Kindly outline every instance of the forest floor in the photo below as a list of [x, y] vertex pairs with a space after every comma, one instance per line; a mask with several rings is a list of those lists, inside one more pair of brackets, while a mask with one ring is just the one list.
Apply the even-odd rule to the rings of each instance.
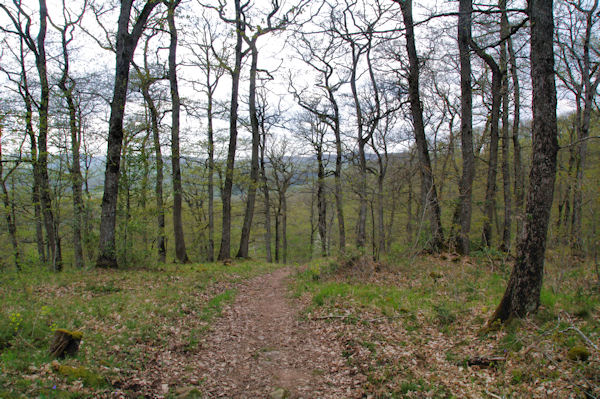
[[[482, 329], [502, 294], [510, 270], [506, 257], [488, 253], [476, 258], [460, 258], [452, 255], [422, 256], [380, 264], [350, 254], [345, 257], [322, 259], [297, 267], [281, 267], [251, 261], [223, 264], [169, 265], [153, 269], [70, 271], [60, 274], [29, 273], [0, 275], [0, 398], [47, 397], [254, 398], [515, 398], [527, 397], [594, 398], [600, 397], [600, 289], [591, 263], [575, 262], [566, 267], [561, 254], [549, 254], [540, 311], [533, 317]], [[83, 331], [84, 337], [78, 356], [54, 360], [47, 354], [52, 332], [56, 327]]]

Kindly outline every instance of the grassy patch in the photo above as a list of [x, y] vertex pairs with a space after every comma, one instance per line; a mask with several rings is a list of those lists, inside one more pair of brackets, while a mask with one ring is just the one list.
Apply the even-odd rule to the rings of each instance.
[[[153, 362], [152, 353], [164, 351], [195, 351], [209, 324], [236, 295], [232, 284], [253, 276], [274, 270], [278, 266], [249, 261], [227, 265], [217, 264], [163, 265], [159, 268], [78, 271], [69, 270], [56, 274], [41, 270], [27, 270], [21, 273], [6, 273], [0, 276], [0, 305], [3, 310], [0, 314], [0, 397], [93, 397], [113, 391], [120, 385], [119, 381], [130, 379], [135, 373]], [[59, 328], [82, 331], [83, 335], [80, 350], [75, 357], [53, 362], [48, 353], [54, 330]], [[136, 395], [134, 390], [129, 394]]]

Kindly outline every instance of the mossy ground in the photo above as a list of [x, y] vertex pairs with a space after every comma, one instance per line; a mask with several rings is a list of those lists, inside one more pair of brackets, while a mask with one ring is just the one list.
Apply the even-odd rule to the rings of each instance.
[[[277, 266], [247, 260], [227, 266], [216, 264], [164, 265], [160, 267], [143, 269], [75, 271], [69, 270], [56, 274], [37, 269], [17, 273], [6, 273], [0, 277], [0, 398], [27, 397], [88, 397], [109, 396], [137, 370], [143, 369], [150, 360], [148, 348], [157, 349], [176, 346], [182, 350], [193, 351], [212, 321], [220, 312], [223, 305], [235, 297], [235, 283], [252, 276], [274, 270]], [[48, 353], [54, 330], [59, 328], [83, 332], [83, 337], [78, 355], [62, 360], [53, 360]]]

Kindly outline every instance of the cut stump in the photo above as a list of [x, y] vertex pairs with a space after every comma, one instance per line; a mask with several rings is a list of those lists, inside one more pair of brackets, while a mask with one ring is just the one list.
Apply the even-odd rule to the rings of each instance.
[[79, 331], [71, 331], [64, 329], [56, 329], [53, 341], [50, 347], [50, 354], [55, 357], [59, 358], [63, 358], [67, 355], [72, 356], [78, 351], [81, 339], [83, 334]]

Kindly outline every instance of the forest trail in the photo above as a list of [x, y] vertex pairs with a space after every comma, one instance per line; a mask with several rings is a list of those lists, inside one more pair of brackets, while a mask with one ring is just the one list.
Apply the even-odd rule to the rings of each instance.
[[315, 328], [311, 320], [304, 320], [299, 317], [300, 304], [289, 297], [287, 278], [292, 270], [286, 268], [248, 280], [239, 287], [235, 301], [225, 308], [221, 316], [215, 320], [209, 333], [205, 336], [198, 354], [197, 377], [202, 381], [201, 390], [209, 397], [262, 398], [277, 397], [300, 398], [361, 397], [360, 381], [356, 380], [342, 355], [343, 349], [338, 341], [321, 328]]

